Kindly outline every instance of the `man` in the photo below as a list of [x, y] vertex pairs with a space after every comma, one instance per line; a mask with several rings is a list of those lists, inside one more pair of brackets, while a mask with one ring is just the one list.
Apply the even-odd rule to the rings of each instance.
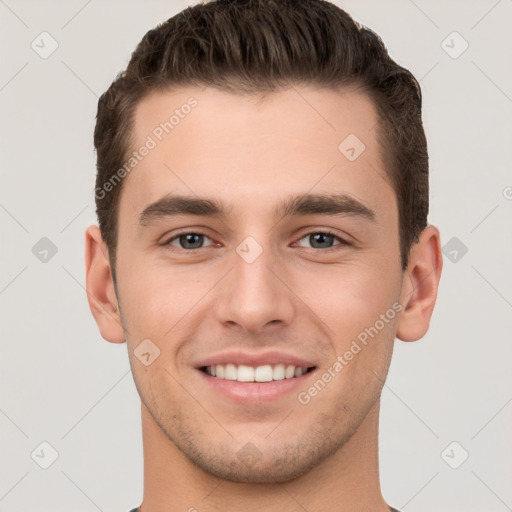
[[333, 4], [320, 0], [219, 0], [192, 6], [147, 33], [136, 49], [127, 68], [100, 98], [94, 139], [97, 152], [96, 198], [99, 227], [89, 226], [86, 235], [86, 280], [90, 307], [104, 340], [127, 344], [134, 380], [141, 398], [144, 457], [144, 497], [138, 512], [260, 510], [269, 511], [393, 511], [381, 495], [378, 466], [378, 427], [380, 398], [396, 339], [413, 342], [426, 334], [436, 299], [442, 264], [439, 230], [428, 223], [428, 154], [421, 118], [421, 92], [415, 78], [391, 59], [380, 39]]

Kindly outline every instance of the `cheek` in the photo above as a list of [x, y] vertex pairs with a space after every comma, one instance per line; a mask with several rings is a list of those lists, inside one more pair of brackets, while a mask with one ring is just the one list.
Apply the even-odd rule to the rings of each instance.
[[[321, 280], [316, 282], [321, 292], [313, 299], [316, 303], [315, 311], [319, 311], [319, 315], [334, 332], [334, 336], [342, 343], [349, 341], [366, 328], [374, 325], [393, 305], [398, 300], [400, 291], [400, 281], [399, 274], [394, 270], [383, 271], [378, 265], [356, 265], [349, 267], [341, 267]], [[388, 317], [387, 328], [393, 322]]]
[[205, 284], [191, 273], [187, 276], [182, 275], [178, 272], [163, 268], [134, 259], [118, 267], [119, 292], [121, 297], [124, 316], [129, 331], [147, 337], [162, 338], [198, 303], [205, 293]]

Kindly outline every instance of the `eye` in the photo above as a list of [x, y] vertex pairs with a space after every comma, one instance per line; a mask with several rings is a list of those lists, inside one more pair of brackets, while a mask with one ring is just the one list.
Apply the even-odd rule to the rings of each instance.
[[327, 231], [315, 231], [317, 232], [312, 232], [302, 237], [300, 240], [306, 239], [313, 245], [312, 249], [333, 249], [332, 243], [336, 238], [340, 243], [335, 245], [350, 245], [347, 241], [331, 232]]
[[[206, 234], [199, 232], [182, 232], [172, 237], [163, 244], [165, 246], [171, 246], [179, 250], [179, 249], [189, 251], [200, 249], [214, 244], [212, 243], [205, 246], [204, 241], [205, 239], [212, 240]], [[326, 250], [332, 249], [337, 245], [347, 246], [351, 244], [332, 232], [326, 231], [315, 231], [307, 234], [300, 239], [301, 240], [307, 239], [312, 246], [313, 249], [320, 250]], [[335, 240], [339, 240], [339, 243], [332, 245]]]
[[[210, 239], [205, 234], [197, 232], [185, 232], [174, 236], [164, 243], [164, 245], [170, 245], [179, 249], [188, 250], [199, 249], [203, 247], [204, 238]], [[177, 246], [175, 245], [175, 241], [180, 245]]]

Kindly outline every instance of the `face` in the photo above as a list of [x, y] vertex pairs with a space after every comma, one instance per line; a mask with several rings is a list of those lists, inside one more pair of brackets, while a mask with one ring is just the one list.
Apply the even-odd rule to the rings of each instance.
[[[215, 476], [238, 482], [283, 482], [308, 472], [346, 444], [378, 402], [391, 357], [402, 292], [396, 196], [386, 177], [376, 136], [377, 113], [371, 101], [363, 93], [296, 87], [268, 95], [264, 100], [224, 93], [214, 89], [187, 88], [169, 93], [155, 93], [139, 104], [135, 115], [134, 149], [146, 144], [149, 134], [156, 143], [125, 179], [120, 199], [116, 275], [121, 316], [134, 378], [145, 409], [164, 434], [194, 465]], [[161, 125], [176, 108], [180, 112], [167, 134]]]

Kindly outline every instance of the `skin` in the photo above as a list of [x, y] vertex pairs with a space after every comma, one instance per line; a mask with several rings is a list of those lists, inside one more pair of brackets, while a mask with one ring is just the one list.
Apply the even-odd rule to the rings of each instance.
[[[151, 94], [139, 104], [135, 114], [134, 147], [139, 147], [156, 126], [194, 95], [199, 105], [125, 177], [120, 202], [115, 291], [107, 248], [96, 225], [86, 231], [86, 282], [90, 307], [105, 341], [127, 343], [133, 375], [141, 400], [144, 458], [143, 512], [257, 510], [276, 512], [305, 510], [390, 511], [380, 492], [377, 442], [380, 395], [389, 367], [395, 338], [413, 342], [426, 334], [434, 307], [442, 266], [439, 230], [430, 224], [412, 247], [407, 270], [401, 272], [396, 196], [386, 177], [374, 128], [378, 120], [375, 106], [365, 95], [353, 90], [335, 91], [299, 86], [272, 93], [266, 99], [228, 94], [212, 88], [189, 88]], [[194, 365], [200, 358], [234, 348], [256, 351], [274, 348], [315, 362], [318, 377], [349, 349], [358, 334], [374, 324], [394, 303], [402, 308], [307, 405], [299, 402], [295, 392], [268, 403], [236, 404], [207, 387]], [[346, 193], [375, 211], [374, 222], [356, 215], [274, 217], [274, 206], [292, 193]], [[189, 215], [163, 218], [139, 227], [139, 216], [146, 206], [169, 193], [214, 198], [233, 205], [224, 219]], [[356, 134], [367, 148], [355, 161], [349, 161], [337, 148], [348, 134]], [[252, 236], [264, 251], [250, 264], [235, 251], [247, 236]], [[160, 356], [146, 367], [133, 353], [144, 338], [159, 348]], [[196, 250], [178, 238], [165, 245], [181, 229], [205, 234]], [[335, 238], [317, 244], [309, 235], [327, 229], [350, 243], [346, 245]], [[252, 460], [239, 456], [248, 442], [259, 456]], [[309, 379], [305, 391], [317, 380]]]

